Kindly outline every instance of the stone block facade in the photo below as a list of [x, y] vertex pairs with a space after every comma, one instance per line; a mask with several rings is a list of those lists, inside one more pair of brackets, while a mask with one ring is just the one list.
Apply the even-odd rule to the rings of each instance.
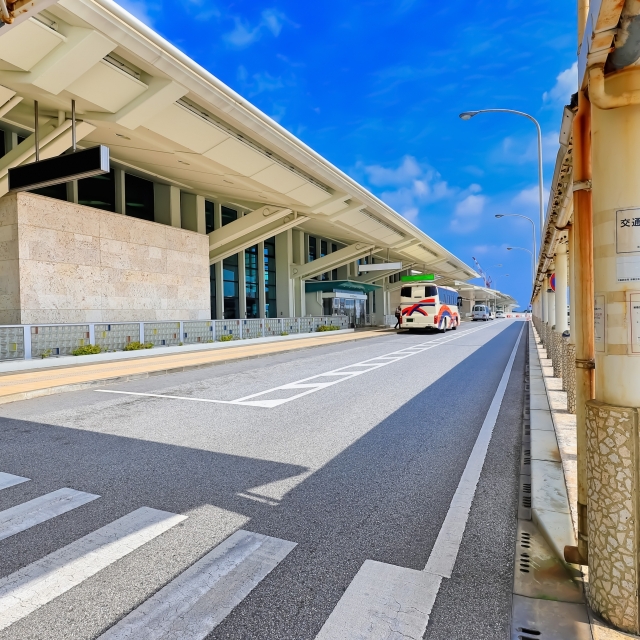
[[634, 633], [639, 632], [638, 588], [638, 506], [636, 502], [638, 493], [638, 412], [635, 408], [615, 407], [593, 400], [587, 403], [586, 429], [587, 433], [587, 481], [589, 590], [588, 597], [591, 608], [619, 629]]
[[0, 198], [0, 324], [149, 321], [210, 319], [209, 243], [206, 235], [20, 191]]

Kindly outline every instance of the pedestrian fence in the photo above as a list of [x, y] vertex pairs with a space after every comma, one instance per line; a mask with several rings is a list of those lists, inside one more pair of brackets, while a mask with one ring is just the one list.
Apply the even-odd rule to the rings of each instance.
[[344, 330], [350, 327], [347, 316], [322, 316], [317, 317], [216, 320], [155, 322], [93, 323], [66, 324], [0, 325], [0, 361], [67, 356], [80, 347], [90, 345], [100, 346], [103, 352], [122, 351], [132, 342], [140, 342], [154, 347], [248, 339], [316, 332], [320, 326], [334, 326]]

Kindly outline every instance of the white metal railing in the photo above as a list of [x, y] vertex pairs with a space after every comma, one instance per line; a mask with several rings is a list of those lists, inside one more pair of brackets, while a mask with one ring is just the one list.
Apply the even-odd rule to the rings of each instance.
[[133, 342], [150, 343], [153, 347], [205, 343], [211, 343], [217, 341], [250, 339], [313, 332], [323, 325], [337, 326], [341, 329], [350, 328], [347, 316], [322, 316], [317, 317], [184, 321], [58, 324], [16, 325], [0, 325], [0, 361], [67, 356], [79, 347], [90, 345], [100, 346], [103, 352], [124, 350], [127, 345]]

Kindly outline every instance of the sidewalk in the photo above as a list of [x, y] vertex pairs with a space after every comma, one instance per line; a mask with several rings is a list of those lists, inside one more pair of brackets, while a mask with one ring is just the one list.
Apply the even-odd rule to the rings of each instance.
[[[567, 394], [562, 390], [562, 380], [553, 376], [553, 367], [535, 329], [531, 326], [535, 348], [530, 350], [530, 363], [532, 370], [539, 367], [541, 377], [531, 379], [531, 405], [532, 515], [541, 532], [560, 559], [564, 561], [564, 545], [576, 545], [577, 529], [577, 463], [576, 416], [567, 411]], [[613, 629], [587, 607], [593, 640], [620, 640], [638, 637]], [[584, 588], [588, 591], [588, 567], [581, 567], [584, 577]]]
[[121, 352], [55, 360], [18, 361], [11, 363], [3, 363], [0, 369], [0, 404], [68, 391], [82, 390], [94, 386], [178, 372], [279, 353], [356, 341], [388, 335], [394, 331], [385, 328], [359, 332], [348, 330], [332, 332], [307, 334], [202, 345], [192, 345], [134, 352]]

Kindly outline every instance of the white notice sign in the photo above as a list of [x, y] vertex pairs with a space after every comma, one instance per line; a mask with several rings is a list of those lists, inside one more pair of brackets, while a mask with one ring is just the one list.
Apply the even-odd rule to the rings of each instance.
[[631, 340], [630, 351], [633, 354], [640, 354], [640, 292], [629, 293], [630, 303], [630, 336]]
[[605, 301], [605, 296], [601, 294], [596, 294], [594, 304], [594, 328], [595, 350], [598, 352], [604, 352], [605, 350]]
[[616, 262], [618, 282], [627, 282], [640, 281], [640, 208], [616, 210], [616, 251], [617, 257]]

